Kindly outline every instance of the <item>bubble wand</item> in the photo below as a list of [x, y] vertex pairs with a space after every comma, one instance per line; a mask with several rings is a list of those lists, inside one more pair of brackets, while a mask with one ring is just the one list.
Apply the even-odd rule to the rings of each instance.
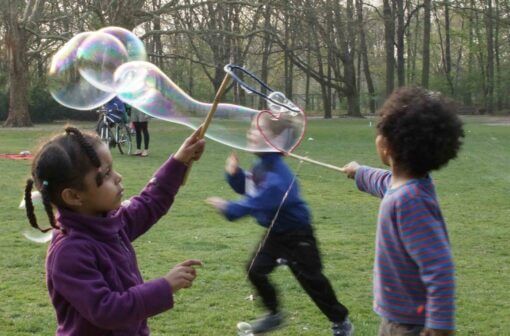
[[[285, 109], [292, 112], [290, 113], [300, 112], [300, 109], [291, 102], [280, 92], [275, 91], [252, 73], [240, 66], [228, 64], [225, 69], [236, 82], [247, 92], [256, 94], [268, 101], [268, 104], [275, 106], [280, 110]], [[278, 150], [284, 154], [295, 159], [317, 165], [340, 172], [344, 172], [344, 169], [330, 164], [325, 163], [303, 156], [292, 153], [291, 150], [287, 151]], [[248, 84], [235, 73], [236, 69], [249, 77], [247, 78], [253, 79], [257, 85], [259, 85], [266, 90], [271, 92], [271, 94], [267, 95], [254, 88], [253, 86]], [[298, 146], [294, 146], [293, 149]]]
[[[201, 130], [198, 136], [199, 140], [203, 138], [208, 128], [217, 109], [219, 103], [228, 85], [230, 78], [229, 74], [227, 73], [224, 78], [217, 92], [213, 102], [210, 110], [206, 117], [205, 121], [202, 125]], [[192, 164], [192, 160], [189, 164], [183, 180], [182, 185], [185, 185], [188, 177], [191, 170]]]

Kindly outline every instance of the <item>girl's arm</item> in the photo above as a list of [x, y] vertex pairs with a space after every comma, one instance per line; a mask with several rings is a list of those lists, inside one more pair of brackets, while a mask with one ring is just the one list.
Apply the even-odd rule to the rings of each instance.
[[163, 164], [138, 196], [134, 196], [119, 209], [116, 216], [121, 216], [124, 224], [126, 233], [131, 241], [132, 241], [144, 233], [164, 215], [167, 213], [171, 206], [182, 182], [187, 169], [187, 165], [172, 157]]
[[349, 178], [354, 178], [356, 185], [360, 191], [366, 192], [374, 196], [381, 198], [384, 196], [391, 182], [392, 175], [390, 171], [366, 166], [362, 166], [355, 162], [351, 162], [342, 168]]
[[190, 162], [199, 160], [203, 152], [205, 144], [204, 140], [199, 138], [201, 127], [199, 127], [192, 135], [185, 140], [177, 152], [165, 163], [160, 168], [144, 189], [139, 196], [131, 198], [127, 205], [121, 207], [115, 215], [121, 216], [124, 223], [126, 233], [131, 241], [135, 240], [139, 236], [144, 233], [160, 218], [167, 213], [179, 188], [183, 181], [187, 167]]
[[142, 320], [160, 313], [173, 307], [173, 291], [169, 283], [164, 277], [155, 279], [132, 287], [125, 291], [113, 291], [105, 279], [105, 274], [101, 273], [98, 267], [97, 253], [92, 245], [84, 244], [64, 245], [56, 250], [52, 263], [48, 267], [48, 273], [49, 281], [52, 285], [49, 292], [56, 291], [61, 295], [85, 318], [93, 324], [104, 329], [121, 329], [135, 321]]

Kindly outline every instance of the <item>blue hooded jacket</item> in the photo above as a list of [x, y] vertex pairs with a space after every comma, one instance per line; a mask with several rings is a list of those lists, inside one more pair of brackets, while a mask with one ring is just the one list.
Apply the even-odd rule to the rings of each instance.
[[269, 227], [277, 212], [287, 191], [288, 195], [281, 207], [272, 229], [274, 232], [281, 233], [304, 228], [309, 226], [311, 221], [309, 209], [300, 195], [298, 184], [295, 180], [289, 191], [294, 175], [279, 153], [263, 153], [249, 172], [240, 169], [233, 175], [226, 174], [227, 181], [234, 191], [245, 196], [242, 200], [229, 202], [224, 212], [225, 217], [231, 222], [247, 215], [253, 216], [262, 227]]

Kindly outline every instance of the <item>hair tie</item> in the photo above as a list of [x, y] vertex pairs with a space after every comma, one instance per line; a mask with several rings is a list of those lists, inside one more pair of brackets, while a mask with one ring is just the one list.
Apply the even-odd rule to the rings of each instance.
[[43, 186], [46, 186], [47, 187], [49, 183], [47, 182], [49, 181], [45, 180], [42, 182]]

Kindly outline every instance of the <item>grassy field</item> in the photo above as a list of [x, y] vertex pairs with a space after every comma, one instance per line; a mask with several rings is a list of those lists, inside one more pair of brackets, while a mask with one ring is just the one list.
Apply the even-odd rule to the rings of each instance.
[[[264, 231], [251, 218], [232, 223], [225, 221], [203, 202], [209, 196], [236, 197], [223, 180], [224, 160], [230, 151], [228, 147], [209, 141], [203, 159], [194, 165], [187, 184], [181, 190], [170, 212], [150, 231], [134, 243], [143, 276], [147, 279], [162, 276], [175, 264], [187, 258], [199, 258], [205, 263], [193, 287], [177, 293], [175, 308], [149, 320], [154, 335], [234, 335], [236, 322], [256, 317], [261, 311], [257, 301], [246, 299], [252, 292], [244, 271], [244, 264]], [[465, 126], [467, 138], [459, 158], [434, 176], [442, 209], [448, 225], [457, 269], [457, 326], [459, 335], [510, 335], [510, 252], [508, 248], [510, 233], [510, 127], [506, 125], [487, 125], [480, 120], [468, 119]], [[379, 320], [372, 310], [371, 287], [375, 226], [379, 200], [356, 190], [352, 181], [330, 170], [287, 159], [299, 176], [304, 196], [312, 209], [315, 227], [322, 251], [325, 270], [342, 302], [349, 307], [358, 335], [375, 335]], [[21, 232], [28, 224], [23, 211], [17, 209], [29, 170], [29, 162], [0, 159], [0, 222], [2, 230], [0, 241], [0, 335], [49, 335], [55, 332], [55, 318], [45, 285], [44, 259], [47, 245], [33, 243], [22, 237]], [[373, 144], [375, 130], [368, 120], [335, 119], [330, 121], [312, 120], [303, 143], [296, 153], [339, 166], [353, 160], [370, 165], [380, 166]], [[152, 121], [150, 125], [151, 137], [151, 153], [148, 158], [128, 157], [113, 153], [115, 167], [124, 176], [125, 195], [133, 195], [139, 191], [157, 168], [191, 131], [187, 128], [168, 123]], [[288, 315], [288, 326], [273, 335], [329, 335], [329, 323], [300, 288], [288, 269], [280, 268], [271, 277], [280, 289], [283, 306]], [[24, 129], [0, 129], [0, 153], [16, 153], [37, 148], [37, 139], [62, 130], [62, 123]], [[241, 163], [245, 166], [251, 165], [254, 156], [240, 152]], [[39, 212], [38, 220], [46, 226], [47, 218]], [[90, 128], [91, 124], [79, 124]]]

